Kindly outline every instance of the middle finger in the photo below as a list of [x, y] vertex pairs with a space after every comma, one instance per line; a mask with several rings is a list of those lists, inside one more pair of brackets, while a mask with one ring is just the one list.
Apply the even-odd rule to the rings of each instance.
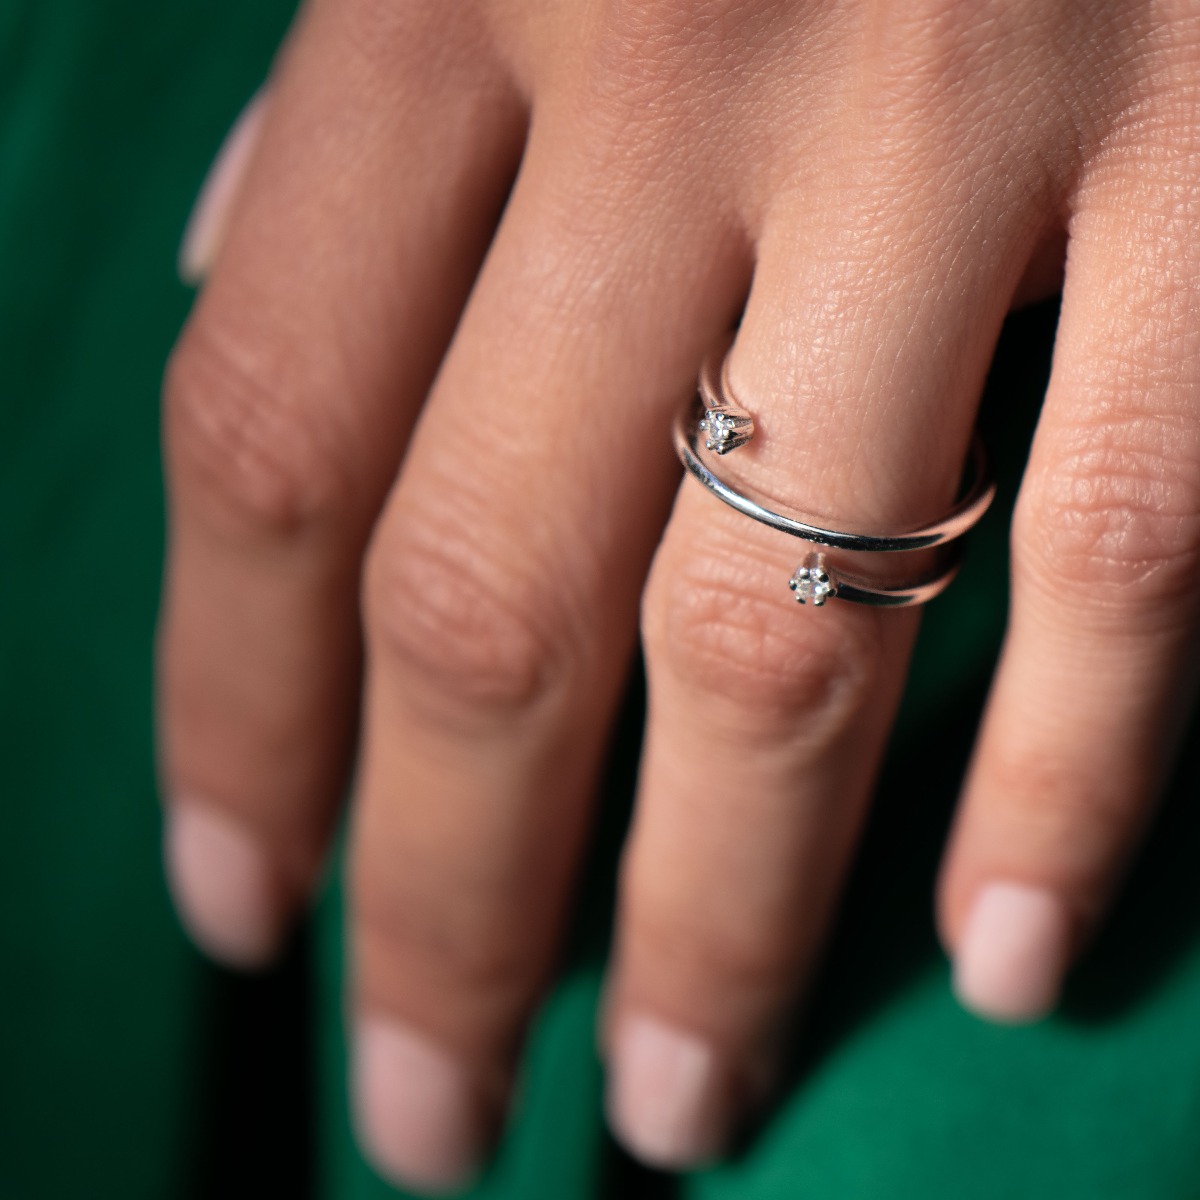
[[358, 978], [358, 1114], [365, 1144], [389, 1175], [438, 1187], [461, 1179], [481, 1154], [504, 1105], [518, 1038], [551, 961], [586, 820], [593, 774], [634, 641], [638, 594], [677, 479], [666, 435], [671, 407], [688, 390], [699, 350], [728, 322], [745, 287], [747, 256], [716, 195], [701, 203], [688, 170], [658, 172], [624, 132], [630, 115], [599, 112], [563, 132], [554, 113], [538, 113], [517, 187], [374, 539], [365, 582], [369, 657], [363, 757], [354, 834], [354, 912]]

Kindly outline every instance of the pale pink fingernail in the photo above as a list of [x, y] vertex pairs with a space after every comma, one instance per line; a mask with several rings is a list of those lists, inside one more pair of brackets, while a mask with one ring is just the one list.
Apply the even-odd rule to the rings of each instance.
[[970, 911], [957, 952], [954, 969], [954, 990], [965, 1007], [988, 1019], [1012, 1024], [1036, 1020], [1054, 1009], [1070, 954], [1071, 920], [1062, 901], [1048, 890], [1015, 883], [993, 883], [983, 888]]
[[728, 1075], [713, 1048], [702, 1040], [649, 1016], [627, 1015], [621, 1018], [613, 1036], [607, 1099], [608, 1120], [615, 1134], [636, 1157], [651, 1165], [664, 1168], [692, 1167], [719, 1157], [732, 1133], [732, 1096]]
[[214, 959], [239, 968], [255, 968], [267, 964], [279, 950], [287, 914], [273, 866], [260, 844], [245, 829], [213, 807], [190, 799], [172, 804], [167, 813], [164, 848], [168, 881], [179, 916], [194, 942]]
[[265, 110], [265, 92], [260, 91], [249, 101], [226, 136], [202, 186], [188, 221], [178, 256], [178, 273], [185, 283], [198, 284], [208, 273], [223, 238], [229, 214], [257, 142]]
[[383, 1176], [398, 1185], [427, 1194], [442, 1194], [462, 1189], [474, 1177], [491, 1145], [496, 1115], [489, 1110], [474, 1078], [453, 1056], [425, 1036], [398, 1023], [374, 1016], [360, 1020], [354, 1047], [354, 1094], [358, 1134], [366, 1156]]

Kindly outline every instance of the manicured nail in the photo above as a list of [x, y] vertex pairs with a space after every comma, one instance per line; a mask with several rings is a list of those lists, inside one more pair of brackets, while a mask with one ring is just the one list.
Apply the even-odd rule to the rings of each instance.
[[210, 269], [224, 235], [229, 213], [258, 140], [265, 108], [265, 93], [260, 91], [250, 100], [229, 131], [205, 179], [188, 221], [178, 256], [178, 272], [183, 282], [194, 285], [201, 282]]
[[719, 1157], [732, 1133], [733, 1096], [728, 1072], [723, 1069], [714, 1050], [703, 1041], [654, 1018], [629, 1015], [620, 1019], [613, 1037], [607, 1105], [609, 1123], [616, 1135], [636, 1157], [651, 1165], [664, 1168], [692, 1167]]
[[275, 871], [265, 851], [243, 828], [215, 808], [191, 799], [172, 804], [167, 813], [164, 850], [168, 880], [179, 916], [194, 942], [213, 958], [231, 966], [246, 969], [265, 966], [279, 951], [287, 915]]
[[1019, 1023], [1035, 1020], [1051, 1012], [1057, 1001], [1070, 954], [1071, 922], [1065, 906], [1054, 894], [1039, 888], [1010, 883], [994, 883], [983, 888], [970, 911], [958, 949], [954, 970], [954, 990], [964, 1006], [981, 1016], [998, 1022]]
[[365, 1154], [384, 1178], [402, 1187], [435, 1196], [463, 1189], [475, 1177], [494, 1137], [495, 1121], [475, 1080], [461, 1064], [430, 1039], [398, 1023], [378, 1018], [363, 1018], [355, 1037], [354, 1088], [357, 1129]]

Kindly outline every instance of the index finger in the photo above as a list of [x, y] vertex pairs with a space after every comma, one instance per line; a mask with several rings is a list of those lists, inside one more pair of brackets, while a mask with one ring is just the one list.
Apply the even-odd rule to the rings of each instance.
[[453, 23], [426, 4], [388, 12], [365, 0], [320, 0], [304, 10], [280, 60], [267, 121], [213, 273], [170, 363], [165, 406], [169, 544], [159, 650], [162, 764], [168, 805], [167, 857], [177, 906], [196, 939], [216, 956], [247, 965], [268, 958], [317, 870], [348, 767], [356, 725], [360, 661], [358, 598], [362, 549], [485, 247], [519, 153], [525, 116], [497, 67], [481, 54], [467, 15]]

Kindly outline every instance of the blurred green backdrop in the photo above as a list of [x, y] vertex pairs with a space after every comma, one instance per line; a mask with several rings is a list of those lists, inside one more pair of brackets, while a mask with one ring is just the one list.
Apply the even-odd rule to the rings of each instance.
[[[151, 645], [163, 534], [156, 398], [162, 365], [191, 299], [174, 274], [175, 251], [191, 200], [225, 129], [265, 74], [292, 7], [286, 0], [176, 0], [169, 5], [133, 0], [0, 0], [0, 1019], [0, 1200], [276, 1196], [346, 1200], [393, 1195], [360, 1161], [349, 1138], [343, 1081], [337, 882], [285, 964], [268, 978], [240, 981], [205, 964], [187, 947], [170, 913], [161, 876], [151, 745]], [[636, 1169], [604, 1135], [591, 1028], [604, 949], [611, 868], [636, 764], [640, 693], [636, 677], [613, 755], [598, 846], [561, 983], [538, 1022], [515, 1126], [478, 1195], [525, 1200], [675, 1195], [703, 1200], [834, 1200], [1200, 1197], [1200, 977], [1196, 755], [1188, 756], [1154, 840], [1103, 939], [1074, 980], [1061, 1015], [1031, 1030], [990, 1029], [955, 1008], [932, 930], [930, 893], [937, 852], [1004, 617], [1004, 504], [978, 534], [964, 579], [930, 610], [903, 718], [830, 961], [806, 1022], [793, 1092], [761, 1136], [736, 1163], [677, 1182]], [[984, 405], [1010, 499], [1044, 381], [1055, 312], [1046, 306], [1010, 321]]]

